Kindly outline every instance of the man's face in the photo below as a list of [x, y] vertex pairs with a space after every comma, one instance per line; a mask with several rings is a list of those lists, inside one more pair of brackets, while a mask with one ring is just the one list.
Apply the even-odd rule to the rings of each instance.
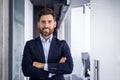
[[45, 37], [46, 37], [52, 34], [54, 30], [54, 29], [56, 26], [56, 21], [54, 20], [52, 15], [48, 14], [49, 15], [45, 15], [41, 16], [41, 17], [38, 23], [38, 27], [41, 34], [42, 35]]

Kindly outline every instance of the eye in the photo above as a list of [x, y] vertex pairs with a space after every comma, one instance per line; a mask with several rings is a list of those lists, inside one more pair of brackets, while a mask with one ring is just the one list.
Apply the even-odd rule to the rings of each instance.
[[52, 22], [52, 20], [49, 20], [48, 23], [51, 24]]
[[43, 20], [40, 22], [44, 24], [46, 22]]

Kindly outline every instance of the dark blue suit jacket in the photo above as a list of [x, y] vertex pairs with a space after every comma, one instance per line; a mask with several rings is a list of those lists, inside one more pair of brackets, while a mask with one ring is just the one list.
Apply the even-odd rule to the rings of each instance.
[[[59, 40], [55, 37], [53, 37], [50, 47], [48, 58], [48, 71], [44, 71], [43, 69], [39, 69], [32, 66], [33, 61], [37, 61], [40, 62], [45, 63], [45, 58], [43, 48], [40, 37], [37, 38], [27, 42], [24, 49], [22, 64], [22, 70], [25, 76], [30, 77], [30, 80], [64, 80], [63, 74], [70, 74], [72, 72], [73, 68], [73, 61], [71, 55], [70, 50], [66, 42], [67, 41], [61, 40]], [[59, 63], [59, 62], [62, 57], [66, 57], [67, 59], [65, 63]], [[50, 79], [51, 78], [48, 78], [49, 73], [57, 74], [55, 76]]]

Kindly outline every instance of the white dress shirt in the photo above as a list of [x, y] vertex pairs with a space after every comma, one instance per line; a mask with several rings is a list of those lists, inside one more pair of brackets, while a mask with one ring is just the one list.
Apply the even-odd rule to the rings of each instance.
[[[43, 47], [43, 49], [45, 57], [45, 63], [44, 70], [47, 71], [48, 71], [48, 63], [47, 65], [49, 52], [51, 42], [52, 42], [53, 35], [52, 34], [48, 40], [45, 40], [42, 35], [40, 35], [40, 37]], [[49, 78], [53, 77], [52, 76], [51, 72], [49, 75]]]

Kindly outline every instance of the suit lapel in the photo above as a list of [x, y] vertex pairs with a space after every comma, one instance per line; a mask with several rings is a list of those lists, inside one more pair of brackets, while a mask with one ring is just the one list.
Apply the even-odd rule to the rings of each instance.
[[42, 58], [43, 62], [45, 62], [45, 57], [42, 44], [40, 37], [39, 37], [36, 39], [37, 41], [36, 40], [37, 44], [39, 50], [40, 58]]
[[52, 62], [51, 61], [54, 55], [53, 54], [53, 50], [55, 49], [53, 49], [55, 46], [55, 37], [53, 37], [52, 42], [51, 42], [49, 51], [48, 58], [48, 62]]

